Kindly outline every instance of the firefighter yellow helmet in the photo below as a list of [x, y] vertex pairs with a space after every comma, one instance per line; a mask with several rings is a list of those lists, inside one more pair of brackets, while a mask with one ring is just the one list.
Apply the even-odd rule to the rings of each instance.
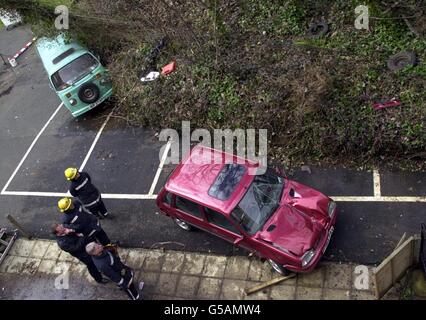
[[63, 198], [58, 201], [58, 207], [61, 212], [65, 212], [66, 211], [71, 207], [72, 201], [70, 198]]
[[67, 180], [71, 180], [74, 179], [78, 172], [78, 169], [77, 168], [69, 167], [71, 168], [67, 168], [64, 173], [65, 173], [65, 178], [66, 176]]

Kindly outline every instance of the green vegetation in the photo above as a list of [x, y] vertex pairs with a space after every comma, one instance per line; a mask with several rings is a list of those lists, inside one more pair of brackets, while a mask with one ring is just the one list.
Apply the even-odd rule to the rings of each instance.
[[[71, 27], [72, 34], [98, 52], [108, 64], [114, 80], [116, 102], [120, 107], [119, 111], [133, 124], [160, 128], [169, 127], [180, 128], [182, 120], [191, 120], [191, 127], [218, 128], [267, 128], [269, 133], [271, 156], [288, 164], [305, 162], [340, 163], [356, 166], [366, 166], [379, 163], [407, 167], [426, 168], [426, 36], [425, 8], [418, 5], [419, 1], [410, 0], [392, 7], [397, 1], [385, 1], [389, 5], [383, 8], [383, 1], [367, 1], [370, 9], [370, 30], [356, 30], [354, 26], [356, 1], [249, 0], [240, 2], [232, 0], [210, 0], [181, 3], [169, 6], [167, 1], [109, 1], [81, 0], [73, 4]], [[157, 63], [158, 68], [173, 60], [177, 60], [177, 72], [145, 85], [139, 82], [140, 73], [147, 67], [147, 54], [165, 34], [169, 39], [169, 44], [160, 54]], [[419, 64], [397, 72], [391, 72], [387, 67], [387, 59], [398, 51], [416, 51]], [[28, 14], [44, 34], [53, 23], [34, 13], [52, 9], [54, 1], [38, 0], [38, 10], [32, 8]], [[320, 38], [313, 38], [307, 35], [307, 29], [312, 22], [329, 22], [331, 32]], [[373, 111], [372, 103], [393, 98], [401, 100], [402, 106]], [[420, 34], [414, 35], [401, 17], [401, 13], [408, 17]]]

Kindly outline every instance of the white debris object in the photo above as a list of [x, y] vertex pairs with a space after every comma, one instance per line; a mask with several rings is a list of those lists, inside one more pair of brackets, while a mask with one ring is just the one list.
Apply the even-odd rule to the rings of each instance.
[[159, 77], [160, 73], [158, 72], [153, 71], [149, 72], [146, 76], [143, 77], [142, 76], [140, 80], [143, 82], [147, 82], [152, 81]]
[[22, 18], [21, 17], [17, 12], [11, 11], [10, 12], [6, 11], [2, 11], [0, 14], [0, 20], [7, 29], [9, 29], [14, 26], [22, 22]]

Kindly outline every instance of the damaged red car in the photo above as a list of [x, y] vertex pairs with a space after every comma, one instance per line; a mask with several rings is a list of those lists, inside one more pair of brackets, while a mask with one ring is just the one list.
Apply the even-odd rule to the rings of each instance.
[[203, 230], [250, 251], [269, 262], [275, 271], [286, 275], [289, 271], [298, 272], [309, 272], [313, 270], [327, 248], [334, 230], [337, 213], [336, 202], [316, 190], [286, 178], [270, 168], [260, 174], [251, 174], [258, 169], [260, 164], [197, 144], [175, 169], [158, 195], [156, 202], [161, 211], [173, 219], [178, 226], [187, 231], [198, 229]]

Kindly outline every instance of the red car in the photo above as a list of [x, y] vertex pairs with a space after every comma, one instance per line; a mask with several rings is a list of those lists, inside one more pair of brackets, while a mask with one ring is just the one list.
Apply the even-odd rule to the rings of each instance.
[[178, 226], [185, 230], [201, 229], [248, 250], [267, 260], [276, 272], [287, 275], [288, 271], [299, 272], [308, 272], [313, 270], [329, 244], [336, 220], [336, 203], [328, 197], [313, 189], [279, 175], [273, 169], [267, 169], [265, 173], [258, 175], [248, 174], [260, 167], [257, 163], [197, 144], [175, 169], [158, 195], [156, 202], [161, 211], [174, 220]]

